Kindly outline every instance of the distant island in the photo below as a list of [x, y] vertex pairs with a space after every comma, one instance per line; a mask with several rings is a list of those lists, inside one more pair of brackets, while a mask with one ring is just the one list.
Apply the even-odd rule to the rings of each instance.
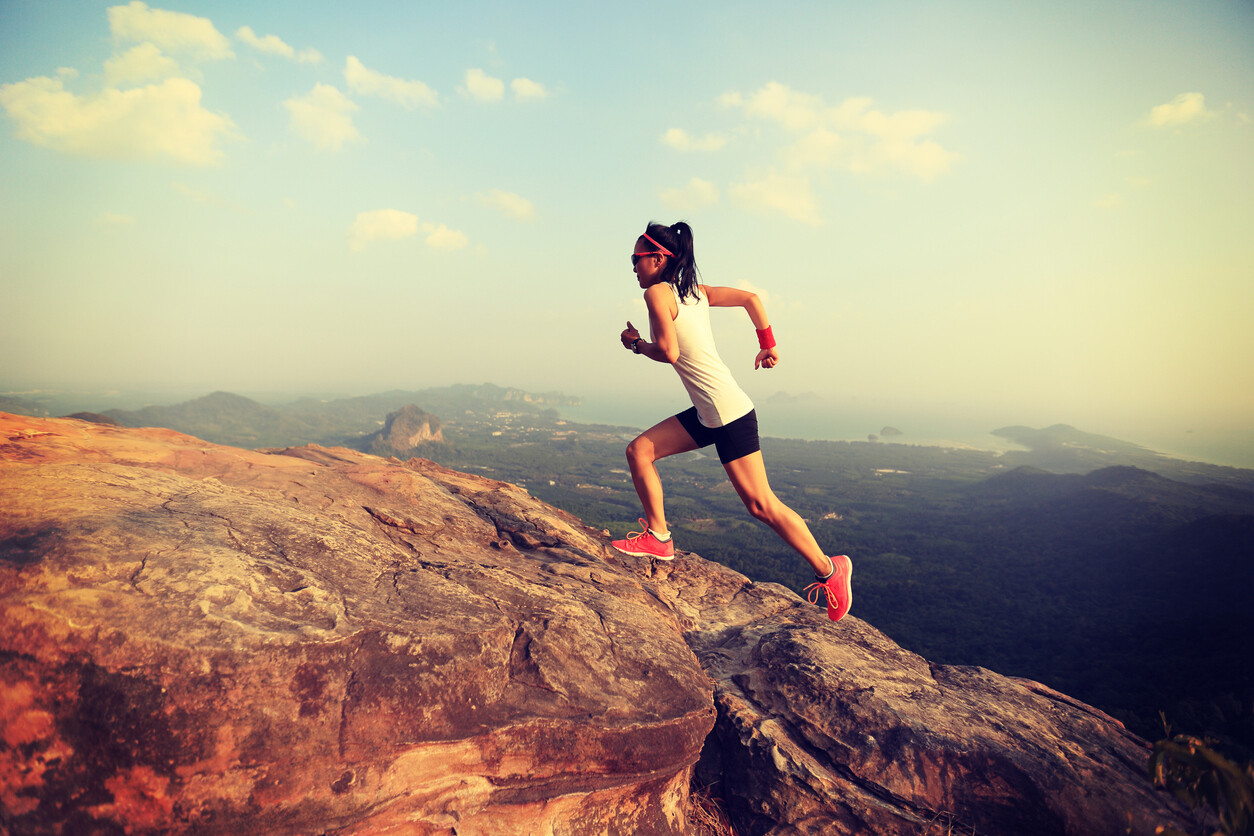
[[1087, 473], [1099, 468], [1111, 466], [1132, 466], [1185, 482], [1232, 484], [1250, 487], [1249, 475], [1254, 472], [1248, 469], [1194, 462], [1167, 456], [1139, 445], [1106, 436], [1085, 432], [1064, 423], [1040, 429], [1021, 426], [1004, 427], [993, 431], [993, 435], [1010, 440], [1027, 450], [1003, 453], [1003, 458], [1009, 465], [1027, 465], [1058, 473]]

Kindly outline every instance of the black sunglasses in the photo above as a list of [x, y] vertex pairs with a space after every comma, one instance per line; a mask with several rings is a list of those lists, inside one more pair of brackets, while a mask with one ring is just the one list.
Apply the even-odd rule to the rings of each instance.
[[652, 255], [668, 255], [670, 254], [662, 251], [651, 251], [649, 252], [633, 253], [631, 256], [631, 262], [634, 268], [637, 264], [641, 257]]

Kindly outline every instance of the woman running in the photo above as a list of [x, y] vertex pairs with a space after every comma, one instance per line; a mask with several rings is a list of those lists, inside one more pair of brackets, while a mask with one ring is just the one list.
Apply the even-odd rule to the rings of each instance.
[[630, 321], [620, 335], [623, 347], [647, 358], [674, 366], [694, 406], [648, 429], [630, 443], [626, 453], [634, 485], [644, 510], [643, 531], [612, 542], [615, 549], [631, 555], [673, 560], [674, 547], [664, 513], [662, 485], [655, 465], [657, 460], [714, 444], [728, 477], [750, 513], [766, 524], [808, 561], [817, 581], [806, 588], [812, 604], [823, 591], [830, 619], [839, 620], [851, 609], [851, 559], [843, 555], [829, 558], [818, 545], [804, 520], [775, 496], [769, 485], [760, 448], [755, 408], [717, 354], [710, 324], [709, 307], [741, 307], [747, 312], [757, 331], [760, 347], [753, 368], [773, 368], [780, 360], [764, 306], [758, 296], [745, 290], [699, 284], [691, 228], [682, 220], [670, 227], [651, 223], [637, 240], [631, 260], [648, 309], [650, 341], [644, 339]]

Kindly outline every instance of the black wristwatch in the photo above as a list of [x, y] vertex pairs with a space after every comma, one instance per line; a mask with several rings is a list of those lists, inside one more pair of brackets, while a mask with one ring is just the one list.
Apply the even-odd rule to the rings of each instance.
[[640, 354], [639, 343], [642, 338], [638, 337], [632, 341], [631, 346], [632, 351], [637, 354]]

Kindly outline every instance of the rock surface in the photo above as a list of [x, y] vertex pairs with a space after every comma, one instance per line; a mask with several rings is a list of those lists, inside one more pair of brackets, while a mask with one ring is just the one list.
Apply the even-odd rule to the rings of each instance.
[[166, 430], [123, 430], [76, 422], [4, 418], [0, 424], [0, 556], [4, 806], [6, 823], [17, 832], [85, 832], [105, 821], [143, 831], [174, 827], [203, 832], [376, 832], [394, 827], [413, 833], [682, 832], [689, 771], [713, 722], [711, 688], [671, 614], [635, 578], [604, 563], [605, 545], [517, 488], [347, 451], [304, 448], [280, 456], [216, 446]]
[[931, 666], [853, 616], [837, 624], [781, 586], [761, 584], [690, 554], [664, 564], [611, 553], [603, 536], [519, 489], [413, 459], [406, 463], [316, 446], [266, 452], [220, 447], [177, 433], [0, 415], [0, 824], [11, 833], [146, 833], [681, 834], [701, 832], [689, 816], [692, 770], [722, 796], [739, 834], [874, 833], [1086, 834], [1153, 833], [1155, 825], [1179, 823], [1180, 809], [1143, 779], [1148, 748], [1103, 714], [1039, 685], [978, 669]]
[[835, 625], [782, 586], [734, 581], [723, 573], [696, 574], [677, 567], [659, 567], [659, 587], [685, 623], [687, 640], [714, 681], [718, 720], [697, 779], [722, 782], [731, 815], [745, 833], [861, 834], [966, 833], [1015, 835], [1092, 834], [1150, 833], [1180, 812], [1171, 799], [1152, 792], [1144, 776], [1149, 747], [1104, 713], [1030, 680], [1005, 677], [978, 667], [937, 666], [901, 648], [864, 622], [850, 616]]

